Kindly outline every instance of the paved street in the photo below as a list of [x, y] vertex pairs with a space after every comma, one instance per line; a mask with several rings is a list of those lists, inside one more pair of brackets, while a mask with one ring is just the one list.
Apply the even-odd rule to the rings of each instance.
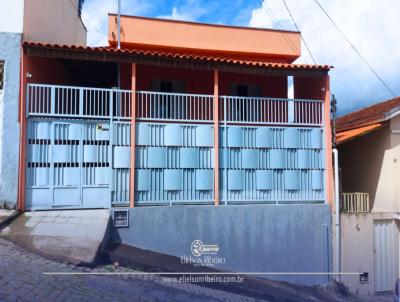
[[[78, 275], [43, 275], [43, 272], [108, 272], [113, 271], [113, 267], [105, 266], [100, 268], [92, 269], [73, 266], [45, 259], [21, 248], [8, 241], [0, 238], [0, 301], [55, 301], [59, 302], [66, 301], [165, 301], [257, 301], [254, 299], [206, 288], [191, 284], [182, 283], [166, 286], [159, 276], [118, 276]], [[119, 267], [116, 271], [122, 272], [127, 270]]]
[[[46, 275], [42, 272], [99, 273], [107, 273], [114, 272], [125, 273], [137, 272], [126, 268], [110, 266], [101, 266], [94, 269], [79, 267], [46, 259], [36, 254], [26, 250], [0, 237], [0, 301], [31, 301], [50, 302], [77, 301], [81, 302], [88, 301], [141, 301], [145, 302], [158, 301], [190, 302], [211, 301], [231, 301], [244, 302], [261, 301], [253, 298], [187, 283], [167, 283], [159, 276], [153, 275]], [[345, 297], [339, 297], [335, 295], [317, 293], [304, 298], [307, 290], [293, 285], [287, 285], [287, 290], [292, 291], [293, 297], [285, 300], [279, 293], [279, 286], [270, 284], [276, 291], [275, 298], [269, 301], [282, 301], [313, 301], [317, 302], [328, 301], [351, 301], [355, 302], [366, 301], [391, 301], [391, 297], [361, 297], [357, 296]]]

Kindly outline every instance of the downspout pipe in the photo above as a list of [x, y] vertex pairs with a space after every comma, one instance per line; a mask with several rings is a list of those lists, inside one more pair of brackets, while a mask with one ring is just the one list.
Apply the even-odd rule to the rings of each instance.
[[341, 236], [340, 231], [340, 211], [339, 188], [339, 171], [338, 150], [333, 148], [334, 166], [334, 192], [335, 214], [335, 232], [336, 246], [336, 250], [335, 272], [337, 273], [336, 277], [336, 281], [340, 282], [341, 278], [340, 272], [341, 266], [341, 248], [340, 241], [341, 243], [340, 236]]

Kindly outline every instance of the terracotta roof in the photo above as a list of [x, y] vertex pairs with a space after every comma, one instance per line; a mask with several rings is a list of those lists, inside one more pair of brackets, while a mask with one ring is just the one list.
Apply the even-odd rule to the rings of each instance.
[[354, 138], [368, 133], [382, 127], [385, 123], [378, 123], [370, 125], [354, 129], [343, 131], [336, 134], [336, 140], [337, 144], [339, 144], [344, 143], [344, 142]]
[[393, 112], [400, 110], [400, 97], [397, 97], [390, 100], [373, 105], [345, 115], [340, 117], [336, 120], [336, 129], [337, 133], [352, 129], [358, 128], [369, 125], [388, 120]]
[[169, 58], [183, 59], [203, 61], [218, 63], [224, 63], [242, 65], [253, 67], [263, 67], [275, 69], [294, 70], [311, 70], [328, 71], [333, 67], [328, 65], [297, 64], [280, 63], [246, 60], [240, 60], [228, 58], [222, 56], [208, 55], [199, 55], [187, 53], [169, 52], [141, 49], [117, 49], [109, 46], [99, 47], [95, 47], [72, 45], [51, 44], [26, 41], [23, 43], [23, 47], [31, 47], [53, 49], [61, 49], [74, 51], [97, 52], [104, 52], [120, 54], [128, 54], [148, 56], [153, 56]]

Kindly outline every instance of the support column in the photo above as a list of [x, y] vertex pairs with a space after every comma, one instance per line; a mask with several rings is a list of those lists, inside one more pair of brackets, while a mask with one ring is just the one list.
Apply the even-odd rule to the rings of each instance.
[[26, 57], [21, 47], [20, 79], [20, 95], [19, 118], [20, 127], [19, 148], [19, 165], [18, 182], [17, 205], [17, 209], [21, 211], [25, 211], [25, 199], [26, 177], [26, 130], [27, 114], [26, 110], [27, 106], [26, 101], [26, 84], [27, 86], [26, 75], [27, 70], [26, 67]]
[[219, 74], [218, 70], [214, 70], [214, 105], [213, 109], [214, 131], [214, 205], [217, 206], [219, 205]]
[[325, 186], [326, 190], [326, 199], [328, 204], [330, 205], [332, 210], [334, 209], [333, 194], [333, 176], [332, 153], [332, 137], [330, 115], [330, 80], [329, 75], [326, 75], [323, 82], [325, 90], [324, 105], [324, 139], [325, 143], [326, 173], [326, 182]]
[[130, 152], [130, 207], [133, 208], [135, 203], [134, 196], [135, 198], [135, 145], [135, 141], [136, 106], [136, 63], [132, 63], [131, 74], [131, 89], [132, 93], [131, 106], [131, 135], [130, 139], [131, 143]]

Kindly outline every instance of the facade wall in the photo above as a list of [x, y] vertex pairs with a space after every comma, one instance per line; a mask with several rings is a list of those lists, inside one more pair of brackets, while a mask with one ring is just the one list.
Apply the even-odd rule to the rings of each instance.
[[[216, 54], [221, 54], [225, 57], [245, 59], [262, 60], [272, 62], [286, 62], [291, 63], [300, 56], [300, 33], [298, 32], [281, 31], [275, 30], [237, 27], [206, 24], [129, 16], [121, 16], [121, 43], [123, 47], [144, 47], [167, 51], [167, 50], [182, 51], [186, 53], [207, 54], [211, 53]], [[116, 15], [109, 15], [108, 22], [108, 40], [111, 45], [116, 45], [117, 37], [117, 30]]]
[[21, 34], [15, 33], [6, 33], [2, 32], [0, 35], [0, 60], [5, 62], [5, 71], [3, 99], [0, 103], [0, 133], [1, 137], [0, 142], [0, 202], [4, 202], [12, 206], [15, 204], [17, 196], [18, 162], [19, 130], [18, 123], [19, 90], [20, 80], [20, 50]]
[[59, 60], [55, 59], [44, 58], [38, 57], [31, 57], [27, 56], [26, 62], [26, 66], [27, 72], [31, 75], [27, 79], [27, 83], [43, 84], [66, 85], [74, 85], [74, 77], [66, 67]]
[[390, 132], [391, 148], [392, 160], [391, 164], [393, 167], [393, 173], [391, 181], [388, 179], [392, 185], [393, 195], [393, 212], [400, 212], [400, 187], [398, 184], [398, 179], [400, 179], [400, 116], [396, 116], [390, 120]]
[[[137, 207], [129, 210], [129, 228], [118, 228], [112, 230], [112, 239], [143, 249], [155, 251], [178, 257], [191, 256], [191, 245], [194, 240], [200, 240], [205, 244], [215, 244], [219, 245], [218, 257], [225, 257], [225, 263], [215, 265], [217, 269], [241, 272], [330, 272], [330, 209], [328, 205], [246, 205], [244, 206], [183, 206], [161, 207]], [[321, 275], [293, 276], [288, 275], [270, 275], [262, 277], [270, 279], [275, 279], [304, 284], [319, 284], [328, 282], [328, 275]]]
[[359, 275], [342, 275], [342, 280], [346, 286], [348, 286], [351, 292], [363, 295], [374, 295], [374, 289], [375, 274], [374, 269], [374, 254], [373, 231], [373, 215], [370, 213], [348, 214], [341, 214], [341, 272], [368, 272], [368, 282], [361, 283], [359, 279]]
[[40, 6], [36, 0], [25, 0], [24, 9], [23, 40], [28, 41], [46, 42], [49, 43], [86, 45], [86, 37], [87, 31], [78, 13], [78, 0], [60, 0], [56, 1], [52, 0], [40, 0]]
[[[186, 93], [213, 95], [213, 72], [204, 70], [178, 69], [154, 66], [137, 65], [137, 90], [143, 90], [147, 91], [151, 90], [151, 80], [171, 80], [184, 81], [186, 85]], [[288, 98], [287, 76], [267, 76], [243, 74], [220, 72], [219, 77], [219, 95], [232, 95], [232, 84], [249, 85], [255, 85], [260, 88], [261, 96], [275, 98]], [[121, 64], [121, 89], [130, 89], [131, 79], [131, 72], [129, 64]]]

